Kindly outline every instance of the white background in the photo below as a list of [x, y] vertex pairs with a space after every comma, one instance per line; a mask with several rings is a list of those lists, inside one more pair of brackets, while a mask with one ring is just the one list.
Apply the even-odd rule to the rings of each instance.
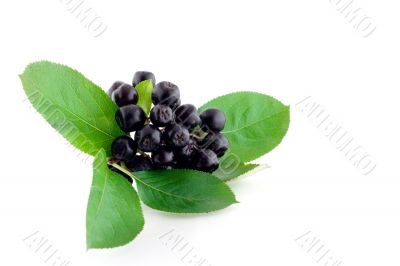
[[[370, 36], [364, 37], [329, 0], [237, 1], [89, 1], [84, 2], [100, 15], [107, 30], [97, 38], [68, 10], [67, 1], [50, 0], [32, 1], [3, 1], [0, 10], [0, 71], [2, 94], [0, 98], [1, 127], [0, 132], [1, 177], [0, 182], [0, 265], [52, 265], [24, 239], [36, 232], [50, 243], [60, 256], [72, 265], [196, 265], [181, 260], [182, 253], [173, 250], [159, 237], [171, 230], [184, 237], [197, 255], [207, 259], [207, 265], [322, 265], [315, 250], [309, 252], [295, 239], [308, 232], [343, 265], [399, 265], [400, 213], [399, 149], [400, 21], [398, 1], [382, 0], [356, 0], [353, 7], [360, 7], [377, 28]], [[85, 250], [85, 215], [91, 180], [91, 164], [83, 162], [75, 151], [27, 103], [18, 76], [28, 63], [42, 59], [63, 63], [77, 69], [105, 89], [119, 78], [129, 83], [135, 70], [152, 70], [159, 80], [169, 80], [179, 85], [184, 103], [201, 104], [214, 97], [237, 90], [253, 90], [271, 95], [291, 106], [291, 125], [288, 133], [281, 145], [257, 161], [271, 167], [230, 184], [240, 203], [218, 212], [206, 215], [184, 216], [161, 213], [143, 206], [146, 222], [144, 230], [134, 241], [124, 247], [110, 250]], [[378, 167], [369, 175], [363, 175], [295, 105], [307, 96], [313, 97], [376, 161]]]

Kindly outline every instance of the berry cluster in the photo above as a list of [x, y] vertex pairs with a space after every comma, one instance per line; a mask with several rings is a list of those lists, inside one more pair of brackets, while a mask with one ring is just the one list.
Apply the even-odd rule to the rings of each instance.
[[[229, 145], [228, 140], [219, 132], [225, 127], [225, 116], [223, 112], [214, 108], [206, 109], [199, 115], [195, 106], [191, 104], [181, 104], [179, 87], [170, 82], [163, 81], [156, 84], [154, 73], [141, 71], [135, 73], [132, 85], [118, 81], [113, 84], [108, 93], [119, 108], [115, 115], [116, 122], [125, 133], [132, 133], [133, 137], [123, 136], [116, 138], [113, 142], [111, 148], [113, 160], [122, 163], [131, 171], [178, 168], [194, 169], [207, 172], [214, 172], [219, 166], [218, 157], [223, 156]], [[153, 107], [148, 118], [141, 107], [137, 105], [139, 95], [134, 87], [143, 80], [151, 80], [153, 84], [152, 99]]]

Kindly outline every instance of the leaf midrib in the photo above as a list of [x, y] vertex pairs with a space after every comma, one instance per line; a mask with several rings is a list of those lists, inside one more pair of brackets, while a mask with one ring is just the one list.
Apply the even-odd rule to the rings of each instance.
[[[105, 188], [107, 184], [109, 177], [109, 173], [107, 170], [106, 174], [104, 184], [102, 188], [100, 188], [101, 192], [102, 192], [100, 200], [96, 210], [95, 219], [93, 220], [97, 221], [99, 210], [100, 212], [100, 206], [102, 206], [104, 196], [105, 192]], [[97, 223], [98, 222], [94, 222], [90, 229], [90, 231], [91, 233], [94, 229]], [[100, 171], [96, 170], [97, 174], [99, 174], [99, 172]]]
[[[105, 135], [113, 138], [114, 136], [109, 133], [106, 132], [100, 129], [94, 125], [90, 123], [84, 119], [82, 118], [78, 115], [70, 111], [65, 107], [61, 105], [56, 103], [52, 100], [52, 104], [69, 113], [77, 118], [84, 123], [96, 130], [104, 134]], [[34, 88], [40, 91], [39, 86], [33, 81], [29, 78], [26, 78], [27, 81], [31, 81]], [[51, 98], [50, 96], [49, 98]]]
[[165, 194], [169, 196], [186, 200], [193, 202], [194, 201], [204, 201], [208, 199], [202, 199], [188, 198], [183, 196], [172, 194], [150, 185], [139, 178], [134, 178], [143, 184], [163, 194]]
[[114, 165], [113, 163], [113, 166], [117, 168], [123, 172], [128, 175], [132, 178], [138, 181], [144, 185], [163, 194], [165, 194], [172, 197], [179, 198], [190, 201], [204, 201], [208, 200], [206, 198], [202, 199], [200, 199], [188, 198], [183, 196], [172, 194], [168, 192], [166, 192], [155, 187], [150, 185], [131, 173], [132, 172], [127, 171], [123, 168], [116, 164]]

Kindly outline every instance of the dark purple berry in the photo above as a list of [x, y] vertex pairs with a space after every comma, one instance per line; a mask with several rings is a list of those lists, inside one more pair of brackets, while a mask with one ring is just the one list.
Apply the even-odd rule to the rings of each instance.
[[143, 128], [136, 132], [135, 137], [135, 141], [137, 142], [138, 146], [139, 149], [145, 152], [152, 152], [158, 149], [159, 146], [161, 141], [161, 134], [160, 130], [156, 127], [152, 125], [145, 125]]
[[117, 89], [123, 84], [125, 84], [121, 81], [118, 81], [114, 82], [108, 91], [109, 92], [107, 92], [110, 97], [111, 97], [113, 92]]
[[134, 88], [134, 87], [128, 84], [123, 84], [117, 88], [112, 94], [112, 100], [120, 107], [132, 104], [136, 104], [138, 100], [138, 96], [137, 92]]
[[152, 101], [154, 105], [161, 104], [166, 105], [172, 107], [176, 106], [180, 98], [180, 92], [178, 86], [170, 82], [164, 81], [157, 83], [154, 87], [152, 93]]
[[146, 115], [144, 111], [138, 106], [131, 104], [132, 105], [127, 105], [119, 108], [115, 116], [116, 121], [120, 128], [125, 132], [132, 132], [138, 130], [144, 126], [146, 119]]
[[153, 107], [150, 113], [150, 119], [153, 124], [154, 125], [158, 127], [164, 127], [172, 123], [173, 121], [173, 117], [174, 117], [172, 109], [168, 106], [159, 104]]
[[195, 106], [191, 104], [186, 104], [179, 106], [175, 111], [175, 122], [189, 129], [191, 129], [195, 127], [201, 123], [201, 121], [198, 115], [197, 114], [197, 110]]
[[154, 169], [154, 166], [151, 158], [147, 156], [141, 155], [137, 155], [131, 160], [127, 162], [125, 162], [126, 167], [131, 171], [134, 172], [151, 170]]
[[219, 164], [217, 156], [212, 150], [206, 149], [199, 152], [194, 160], [194, 165], [195, 169], [202, 171], [208, 172], [212, 172], [216, 170], [219, 166]]
[[175, 124], [165, 128], [165, 130], [163, 134], [163, 139], [168, 146], [174, 149], [181, 148], [187, 145], [189, 142], [190, 137], [189, 132], [187, 129], [179, 125]]
[[158, 150], [153, 152], [152, 155], [152, 159], [155, 166], [159, 168], [165, 168], [170, 167], [174, 165], [174, 154], [171, 150], [164, 147], [160, 147]]
[[137, 71], [134, 75], [132, 84], [133, 84], [134, 87], [141, 82], [147, 80], [151, 80], [154, 88], [155, 85], [155, 81], [156, 82], [154, 74], [152, 72], [144, 71]]
[[135, 155], [137, 150], [137, 145], [135, 141], [131, 138], [127, 136], [122, 136], [117, 138], [113, 141], [113, 142], [111, 146], [111, 152], [114, 159], [124, 161], [128, 161], [132, 159]]
[[201, 145], [202, 148], [210, 149], [216, 153], [218, 157], [222, 157], [225, 153], [229, 146], [229, 143], [227, 139], [223, 134], [219, 133], [209, 132], [206, 137], [202, 140]]
[[200, 118], [202, 123], [202, 129], [206, 131], [213, 131], [218, 132], [222, 130], [224, 128], [226, 119], [224, 113], [218, 109], [214, 108], [210, 108], [205, 110], [200, 114]]
[[193, 158], [194, 158], [199, 151], [200, 150], [198, 146], [197, 145], [196, 141], [192, 140], [190, 140], [188, 144], [180, 149], [175, 150], [174, 155], [175, 153], [175, 157], [179, 164], [180, 163], [185, 163], [187, 166], [192, 163]]

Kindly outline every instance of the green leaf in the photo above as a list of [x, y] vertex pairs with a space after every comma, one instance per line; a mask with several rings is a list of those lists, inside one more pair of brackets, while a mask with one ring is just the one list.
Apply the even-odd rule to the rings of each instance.
[[107, 159], [105, 151], [101, 150], [97, 155], [93, 164], [94, 172], [92, 185], [87, 208], [87, 223], [86, 227], [87, 237], [87, 248], [108, 248], [120, 246], [126, 244], [135, 238], [143, 228], [144, 224], [144, 220], [138, 196], [131, 184], [122, 176], [109, 169], [107, 165]]
[[227, 167], [220, 166], [217, 170], [213, 172], [213, 175], [219, 178], [220, 180], [225, 181], [229, 181], [242, 175], [252, 170], [261, 165], [255, 164], [245, 164], [241, 163], [236, 165]]
[[134, 173], [140, 198], [148, 206], [155, 209], [168, 212], [181, 213], [201, 213], [214, 211], [225, 208], [232, 204], [237, 202], [233, 193], [227, 185], [213, 175], [199, 171], [191, 170], [175, 169], [173, 170], [166, 170], [146, 171]]
[[254, 92], [238, 92], [225, 95], [214, 99], [199, 108], [199, 112], [211, 107], [218, 108], [224, 112], [226, 117], [226, 125], [222, 132], [229, 140], [230, 146], [227, 154], [232, 154], [237, 157], [240, 162], [249, 162], [269, 152], [281, 142], [288, 129], [290, 120], [289, 107], [284, 105], [276, 99], [266, 95]]
[[66, 66], [45, 61], [41, 61], [30, 64], [20, 76], [25, 91], [31, 103], [44, 118], [69, 141], [78, 149], [91, 155], [96, 155], [99, 150], [103, 147], [110, 155], [110, 147], [113, 140], [117, 137], [126, 134], [119, 129], [115, 121], [115, 114], [117, 107], [103, 90], [78, 72]]
[[150, 80], [145, 80], [136, 85], [135, 89], [138, 93], [138, 101], [137, 105], [139, 106], [145, 111], [146, 115], [149, 115], [151, 109], [152, 101], [151, 95], [152, 93], [153, 88], [152, 81]]

